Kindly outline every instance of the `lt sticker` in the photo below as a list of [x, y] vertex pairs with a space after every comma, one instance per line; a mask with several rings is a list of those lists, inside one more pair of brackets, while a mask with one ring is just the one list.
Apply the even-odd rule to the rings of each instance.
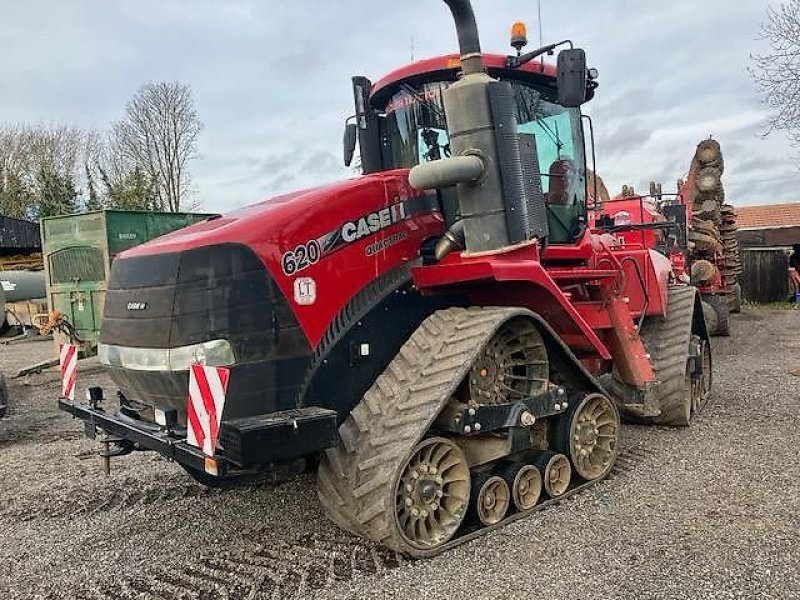
[[314, 279], [309, 277], [300, 277], [294, 280], [294, 296], [295, 302], [299, 305], [311, 305], [315, 303], [316, 299], [316, 283]]

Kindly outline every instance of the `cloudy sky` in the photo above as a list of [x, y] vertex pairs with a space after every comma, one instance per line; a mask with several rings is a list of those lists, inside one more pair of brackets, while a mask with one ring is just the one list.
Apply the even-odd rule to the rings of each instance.
[[[196, 197], [206, 210], [225, 211], [284, 191], [353, 175], [341, 166], [341, 136], [344, 119], [353, 111], [349, 76], [360, 73], [375, 79], [404, 62], [456, 50], [455, 32], [445, 4], [437, 0], [382, 1], [170, 0], [0, 0], [3, 21], [0, 29], [0, 121], [46, 123], [65, 122], [104, 130], [140, 85], [151, 80], [178, 80], [190, 84], [203, 125], [199, 158], [192, 166]], [[750, 54], [764, 49], [757, 35], [769, 2], [764, 0], [541, 0], [545, 42], [569, 37], [586, 49], [590, 63], [599, 69], [601, 88], [587, 108], [595, 120], [598, 168], [613, 194], [626, 182], [643, 191], [651, 179], [663, 181], [665, 192], [686, 171], [697, 141], [711, 134], [721, 142], [726, 159], [725, 183], [730, 201], [737, 205], [800, 200], [797, 155], [779, 133], [762, 140], [765, 113], [746, 70]], [[536, 0], [473, 0], [485, 51], [507, 53], [510, 22], [525, 19], [533, 45], [537, 35]]]

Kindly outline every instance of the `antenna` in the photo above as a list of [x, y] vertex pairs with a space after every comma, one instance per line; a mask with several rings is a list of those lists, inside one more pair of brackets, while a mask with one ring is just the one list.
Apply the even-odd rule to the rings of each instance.
[[541, 0], [537, 0], [538, 23], [539, 29], [539, 47], [543, 47], [543, 30], [542, 21], [541, 4]]
[[[537, 6], [539, 35], [539, 47], [541, 48], [543, 45], [543, 31], [541, 7], [541, 0], [537, 0]], [[541, 57], [540, 62], [541, 70], [544, 71], [544, 53]]]
[[415, 43], [414, 36], [412, 36], [411, 39], [411, 61], [413, 64], [414, 60], [415, 48]]

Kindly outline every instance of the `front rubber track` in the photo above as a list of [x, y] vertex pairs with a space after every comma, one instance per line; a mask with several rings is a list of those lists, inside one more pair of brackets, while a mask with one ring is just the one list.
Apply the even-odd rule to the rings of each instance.
[[[427, 558], [483, 532], [459, 532], [453, 540], [430, 550], [415, 548], [402, 538], [396, 525], [395, 492], [398, 478], [414, 447], [424, 438], [438, 414], [468, 373], [475, 359], [504, 322], [515, 317], [535, 316], [530, 311], [520, 308], [472, 308], [441, 309], [426, 319], [404, 345], [340, 427], [340, 443], [325, 453], [319, 467], [318, 478], [320, 502], [332, 520], [344, 529], [410, 556]], [[492, 528], [508, 522], [508, 518]]]

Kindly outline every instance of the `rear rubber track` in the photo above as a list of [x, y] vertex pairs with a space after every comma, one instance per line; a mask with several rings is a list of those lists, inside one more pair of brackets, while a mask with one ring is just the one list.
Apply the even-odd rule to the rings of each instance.
[[668, 309], [666, 318], [653, 317], [645, 321], [640, 334], [651, 357], [651, 362], [659, 383], [658, 392], [661, 415], [647, 421], [663, 425], [678, 426], [688, 426], [691, 418], [691, 400], [687, 406], [685, 394], [685, 381], [692, 327], [696, 291], [694, 287], [676, 285], [668, 287]]

